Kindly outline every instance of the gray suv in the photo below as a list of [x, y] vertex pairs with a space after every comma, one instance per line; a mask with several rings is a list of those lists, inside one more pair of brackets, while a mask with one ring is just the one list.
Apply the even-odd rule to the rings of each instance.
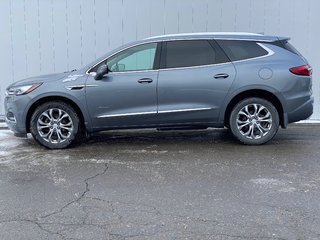
[[274, 137], [280, 126], [286, 128], [290, 123], [306, 119], [313, 113], [312, 83], [311, 78], [312, 70], [305, 58], [288, 42], [289, 38], [246, 33], [197, 33], [195, 34], [179, 34], [154, 37], [128, 44], [109, 53], [97, 60], [78, 70], [63, 73], [34, 77], [14, 83], [7, 88], [5, 100], [5, 110], [6, 122], [16, 136], [24, 136], [30, 132], [36, 141], [45, 147], [53, 149], [64, 148], [86, 135], [94, 132], [113, 129], [156, 128], [160, 130], [168, 130], [199, 129], [211, 127], [222, 128], [226, 126], [241, 143], [254, 145], [266, 143]]

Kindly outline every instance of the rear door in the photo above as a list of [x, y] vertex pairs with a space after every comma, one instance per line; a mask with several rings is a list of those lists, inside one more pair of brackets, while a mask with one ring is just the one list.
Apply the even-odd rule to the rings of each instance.
[[158, 113], [160, 124], [180, 124], [214, 122], [218, 120], [221, 106], [226, 95], [235, 77], [235, 68], [221, 49], [213, 40], [178, 40], [174, 41], [164, 42], [161, 60], [161, 69], [158, 78]]

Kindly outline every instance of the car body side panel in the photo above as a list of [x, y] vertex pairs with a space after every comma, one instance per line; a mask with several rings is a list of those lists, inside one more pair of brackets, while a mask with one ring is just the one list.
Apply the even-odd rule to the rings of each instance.
[[[184, 122], [192, 123], [193, 122], [199, 123], [200, 122], [217, 122], [219, 115], [221, 105], [231, 86], [236, 74], [234, 67], [232, 63], [227, 63], [207, 66], [175, 69], [159, 70], [158, 91], [158, 111], [160, 124], [176, 124]], [[230, 77], [216, 79], [214, 76], [218, 74], [228, 74]]]
[[[157, 107], [156, 90], [158, 74], [158, 70], [153, 70], [151, 71], [128, 72], [118, 73], [109, 73], [102, 80], [97, 81], [91, 76], [89, 76], [87, 81], [86, 96], [87, 107], [92, 119], [93, 130], [97, 131], [103, 129], [122, 127], [142, 126], [145, 125], [157, 125], [158, 121], [157, 116]], [[138, 83], [142, 79], [149, 79], [153, 82]]]
[[[70, 82], [70, 77], [66, 76], [65, 78], [54, 81], [47, 82], [34, 91], [26, 95], [18, 96], [7, 96], [5, 102], [6, 112], [12, 109], [15, 113], [17, 119], [16, 123], [11, 127], [18, 129], [14, 132], [25, 133], [29, 131], [26, 127], [26, 123], [27, 115], [29, 111], [33, 104], [42, 99], [47, 98], [48, 100], [53, 99], [59, 97], [68, 99], [75, 103], [79, 108], [84, 118], [86, 127], [90, 132], [91, 128], [91, 119], [87, 111], [87, 108], [85, 104], [85, 80], [88, 76], [80, 74]], [[72, 86], [78, 86], [77, 90], [69, 90], [68, 88]], [[13, 123], [8, 122], [8, 126], [13, 125]], [[67, 79], [69, 81], [64, 81]]]
[[[286, 115], [303, 105], [311, 99], [312, 92], [311, 89], [312, 85], [311, 81], [311, 77], [299, 76], [292, 74], [289, 70], [290, 68], [300, 66], [306, 64], [304, 60], [297, 55], [271, 44], [264, 43], [264, 45], [277, 54], [257, 59], [234, 62], [237, 72], [237, 77], [232, 86], [229, 93], [224, 102], [220, 116], [220, 121], [222, 121], [227, 107], [232, 98], [244, 91], [251, 90], [265, 90], [275, 95], [281, 103], [284, 110], [284, 114]], [[293, 122], [294, 119], [288, 118], [288, 123]], [[310, 112], [308, 109], [305, 110]]]

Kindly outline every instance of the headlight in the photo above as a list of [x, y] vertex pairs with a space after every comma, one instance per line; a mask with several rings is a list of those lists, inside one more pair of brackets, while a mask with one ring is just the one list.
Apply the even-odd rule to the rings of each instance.
[[35, 83], [37, 84], [27, 85], [12, 87], [8, 88], [6, 92], [7, 95], [15, 95], [17, 96], [27, 94], [33, 91], [38, 88], [38, 87], [42, 85], [42, 83]]

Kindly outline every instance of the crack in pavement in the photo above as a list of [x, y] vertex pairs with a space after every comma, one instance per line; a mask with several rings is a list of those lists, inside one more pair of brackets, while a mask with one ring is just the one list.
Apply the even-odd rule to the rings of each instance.
[[[110, 161], [106, 163], [105, 162], [103, 171], [100, 172], [94, 175], [89, 177], [84, 180], [85, 186], [85, 190], [75, 199], [67, 203], [57, 210], [45, 215], [38, 217], [35, 219], [12, 219], [4, 220], [0, 221], [0, 223], [24, 222], [35, 224], [39, 229], [49, 234], [54, 235], [58, 235], [60, 238], [65, 239], [73, 239], [71, 238], [66, 238], [62, 233], [61, 235], [60, 231], [54, 232], [49, 230], [42, 226], [44, 225], [48, 225], [51, 223], [42, 222], [41, 220], [45, 219], [51, 216], [61, 213], [67, 208], [71, 205], [75, 203], [79, 203], [85, 196], [90, 190], [89, 181], [94, 179], [106, 173], [109, 167], [108, 163], [110, 162]], [[111, 159], [113, 160], [118, 156], [115, 156]], [[92, 225], [94, 224], [84, 224], [87, 225]], [[96, 226], [102, 227], [99, 225], [94, 225]]]
[[39, 219], [44, 219], [54, 215], [60, 213], [69, 206], [74, 203], [79, 203], [84, 196], [90, 191], [89, 185], [89, 181], [98, 177], [105, 174], [109, 168], [108, 163], [104, 163], [105, 166], [103, 171], [85, 179], [84, 181], [85, 185], [85, 189], [80, 196], [73, 200], [69, 202], [62, 207], [60, 209], [50, 213], [43, 216], [40, 216]]

